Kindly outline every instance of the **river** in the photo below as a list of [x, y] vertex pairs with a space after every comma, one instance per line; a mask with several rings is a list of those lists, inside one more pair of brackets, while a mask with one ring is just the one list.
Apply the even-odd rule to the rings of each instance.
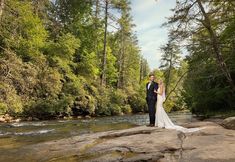
[[[9, 156], [18, 156], [11, 154], [13, 150], [20, 148], [24, 146], [43, 142], [47, 141], [56, 140], [64, 138], [68, 138], [72, 136], [78, 136], [82, 134], [86, 134], [105, 131], [123, 129], [131, 128], [136, 126], [148, 124], [148, 114], [140, 114], [136, 115], [128, 115], [120, 116], [104, 117], [100, 117], [88, 119], [66, 120], [39, 121], [28, 122], [10, 123], [0, 123], [0, 155], [4, 155], [9, 154]], [[175, 112], [169, 114], [170, 118], [172, 119], [174, 123], [179, 124], [187, 123], [191, 121], [192, 117], [191, 113], [185, 112]]]

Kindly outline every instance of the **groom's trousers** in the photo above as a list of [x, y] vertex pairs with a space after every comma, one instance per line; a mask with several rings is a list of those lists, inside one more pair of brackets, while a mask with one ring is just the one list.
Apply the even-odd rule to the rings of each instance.
[[156, 106], [156, 100], [150, 100], [152, 99], [148, 100], [147, 101], [149, 114], [150, 124], [155, 124], [155, 117], [156, 109], [155, 104]]

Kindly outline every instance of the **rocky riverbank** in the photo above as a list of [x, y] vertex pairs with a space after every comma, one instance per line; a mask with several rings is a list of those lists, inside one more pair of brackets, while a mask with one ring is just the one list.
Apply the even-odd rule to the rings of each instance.
[[9, 115], [10, 114], [6, 114], [4, 115], [0, 115], [0, 124], [1, 122], [4, 123], [15, 122], [19, 122], [22, 120], [18, 118], [17, 119], [13, 119], [15, 118]]
[[[23, 117], [19, 118], [11, 116], [8, 114], [3, 114], [5, 115], [0, 115], [0, 123], [15, 123], [23, 121], [39, 121], [41, 120], [35, 117]], [[62, 119], [66, 119], [64, 120], [70, 119], [68, 120], [73, 119], [88, 119], [92, 118], [91, 116], [87, 115], [85, 116], [74, 116], [76, 117], [70, 116], [63, 116], [59, 118], [53, 118], [50, 120]]]
[[184, 125], [184, 126], [189, 128], [196, 127], [205, 127], [205, 129], [192, 133], [184, 133], [173, 130], [163, 129], [155, 127], [151, 127], [141, 126], [129, 129], [114, 131], [102, 132], [91, 134], [86, 134], [79, 136], [37, 144], [25, 146], [19, 149], [12, 150], [12, 154], [18, 155], [14, 159], [11, 157], [3, 155], [0, 156], [0, 161], [48, 161], [53, 162], [64, 161], [68, 162], [77, 161], [92, 161], [96, 162], [117, 161], [142, 161], [175, 162], [235, 162], [235, 131], [233, 130], [226, 129], [218, 124], [213, 122], [202, 121], [204, 122], [196, 122]]

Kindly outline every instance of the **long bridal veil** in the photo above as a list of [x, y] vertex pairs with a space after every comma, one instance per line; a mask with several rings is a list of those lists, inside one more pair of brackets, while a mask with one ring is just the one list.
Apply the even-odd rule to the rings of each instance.
[[[198, 131], [204, 128], [185, 128], [181, 126], [177, 125], [174, 124], [169, 117], [165, 111], [163, 106], [163, 102], [166, 100], [166, 96], [164, 88], [163, 91], [162, 95], [158, 94], [158, 97], [156, 107], [156, 119], [155, 126], [157, 126], [161, 128], [172, 129], [173, 129], [184, 132], [184, 133], [188, 133]], [[158, 90], [159, 92], [159, 89]]]

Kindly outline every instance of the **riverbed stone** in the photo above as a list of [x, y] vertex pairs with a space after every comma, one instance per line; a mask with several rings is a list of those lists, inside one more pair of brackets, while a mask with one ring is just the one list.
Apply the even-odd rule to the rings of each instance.
[[228, 129], [232, 129], [235, 130], [235, 117], [230, 117], [225, 119], [224, 119], [222, 123], [221, 124], [222, 126]]
[[100, 132], [91, 134], [85, 134], [69, 138], [51, 141], [37, 144], [29, 145], [13, 151], [17, 158], [3, 155], [0, 156], [0, 161], [51, 161], [49, 162], [59, 161], [110, 162], [122, 161], [125, 162], [141, 162], [139, 161], [154, 162], [235, 162], [235, 131], [224, 128], [218, 124], [206, 121], [208, 122], [198, 122], [186, 124], [184, 125], [191, 128], [194, 127], [200, 127], [204, 128], [199, 131], [191, 133], [185, 133], [174, 130], [163, 129], [155, 127], [140, 126], [123, 130], [116, 130], [104, 132]]
[[5, 120], [4, 116], [0, 116], [0, 122], [5, 122]]

